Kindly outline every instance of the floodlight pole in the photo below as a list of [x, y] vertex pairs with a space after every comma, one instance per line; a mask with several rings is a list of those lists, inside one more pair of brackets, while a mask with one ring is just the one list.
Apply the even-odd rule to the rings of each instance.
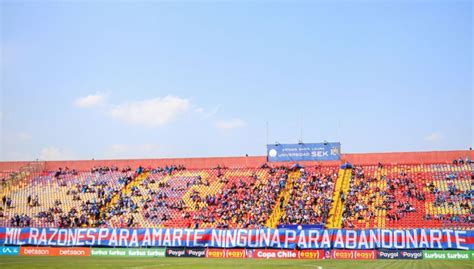
[[265, 148], [266, 146], [267, 144], [268, 146], [269, 136], [269, 123], [270, 122], [266, 121], [266, 143]]

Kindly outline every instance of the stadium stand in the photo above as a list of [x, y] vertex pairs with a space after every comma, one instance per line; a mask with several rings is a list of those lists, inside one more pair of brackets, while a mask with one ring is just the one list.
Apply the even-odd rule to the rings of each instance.
[[348, 194], [344, 206], [344, 212], [342, 218], [343, 228], [402, 228], [417, 227], [440, 228], [472, 228], [474, 211], [472, 206], [473, 184], [473, 166], [469, 161], [469, 164], [455, 165], [447, 164], [381, 165], [359, 166], [353, 170]]
[[[304, 163], [293, 169], [278, 163], [271, 165], [262, 165], [266, 159], [257, 157], [239, 158], [204, 159], [200, 162], [189, 159], [158, 161], [142, 161], [144, 166], [137, 165], [139, 161], [75, 162], [52, 162], [39, 165], [20, 163], [0, 163], [2, 184], [1, 194], [0, 227], [163, 227], [186, 228], [273, 228], [280, 224], [323, 224], [327, 228], [411, 228], [415, 227], [473, 229], [473, 203], [474, 166], [471, 162], [469, 152], [443, 153], [407, 153], [405, 162], [400, 162], [399, 153], [388, 155], [344, 155], [343, 160], [353, 163], [354, 167], [338, 167], [339, 162], [319, 163]], [[59, 164], [67, 164], [75, 168], [59, 168]]]

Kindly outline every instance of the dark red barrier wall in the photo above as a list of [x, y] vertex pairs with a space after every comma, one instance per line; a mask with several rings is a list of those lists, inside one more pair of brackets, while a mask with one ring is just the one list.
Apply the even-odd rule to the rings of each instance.
[[374, 153], [352, 154], [343, 154], [342, 159], [354, 164], [376, 164], [377, 162], [399, 164], [417, 164], [421, 163], [425, 164], [436, 163], [451, 163], [455, 159], [469, 157], [472, 161], [474, 157], [474, 151], [431, 151], [429, 152], [403, 152], [381, 153]]
[[[124, 160], [93, 160], [71, 161], [49, 161], [45, 162], [45, 170], [55, 170], [61, 167], [67, 167], [81, 171], [88, 170], [92, 167], [97, 166], [109, 166], [114, 165], [120, 168], [127, 166], [134, 168], [140, 165], [147, 167], [154, 167], [170, 165], [183, 165], [189, 169], [208, 168], [215, 168], [218, 164], [222, 167], [242, 168], [247, 167], [251, 168], [260, 166], [267, 161], [265, 156], [254, 156], [252, 157], [223, 157], [201, 158], [184, 158], [162, 159], [146, 159]], [[337, 165], [346, 161], [356, 165], [363, 164], [376, 164], [379, 162], [386, 164], [390, 163], [395, 164], [415, 164], [422, 163], [426, 164], [433, 163], [449, 163], [458, 158], [468, 156], [474, 160], [474, 151], [433, 151], [431, 152], [410, 152], [376, 153], [342, 154], [341, 161], [324, 162], [318, 163], [322, 165]], [[0, 171], [6, 171], [17, 170], [21, 167], [28, 165], [29, 162], [0, 162]], [[301, 162], [302, 165], [313, 165], [317, 162]], [[272, 165], [278, 165], [283, 164], [288, 165], [288, 163], [272, 163]]]

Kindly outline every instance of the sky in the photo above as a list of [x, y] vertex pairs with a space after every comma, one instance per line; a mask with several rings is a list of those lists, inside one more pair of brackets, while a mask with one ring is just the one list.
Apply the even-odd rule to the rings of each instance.
[[109, 1], [20, 1], [0, 0], [0, 160], [24, 160], [107, 159], [265, 155], [267, 143], [283, 143], [339, 141], [343, 153], [448, 150], [467, 149], [473, 145], [473, 3], [469, 1], [235, 1], [198, 1], [178, 2], [155, 1], [113, 3]]

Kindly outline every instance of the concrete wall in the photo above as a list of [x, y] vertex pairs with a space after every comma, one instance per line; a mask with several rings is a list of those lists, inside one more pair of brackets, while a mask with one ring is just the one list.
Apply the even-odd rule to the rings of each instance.
[[[218, 164], [222, 167], [241, 168], [247, 167], [250, 168], [258, 167], [266, 162], [266, 156], [253, 156], [249, 157], [223, 157], [201, 158], [183, 158], [161, 159], [143, 159], [121, 160], [89, 160], [67, 161], [49, 161], [45, 162], [45, 170], [56, 170], [60, 167], [66, 167], [81, 171], [88, 170], [95, 166], [110, 166], [114, 165], [120, 168], [127, 166], [135, 168], [141, 165], [145, 167], [154, 167], [170, 165], [183, 165], [189, 169], [215, 168]], [[397, 164], [415, 164], [422, 163], [426, 164], [433, 163], [450, 163], [456, 158], [469, 156], [473, 161], [474, 157], [474, 151], [432, 151], [430, 152], [404, 152], [380, 153], [342, 154], [341, 161], [324, 162], [318, 163], [321, 165], [337, 165], [343, 162], [347, 161], [353, 164], [376, 164], [379, 162], [386, 164], [390, 163]], [[0, 162], [0, 171], [10, 171], [17, 170], [21, 167], [28, 165], [29, 162]], [[317, 162], [299, 162], [303, 165], [313, 165], [318, 164]], [[271, 165], [279, 165], [281, 164], [288, 165], [292, 163], [271, 163]]]

